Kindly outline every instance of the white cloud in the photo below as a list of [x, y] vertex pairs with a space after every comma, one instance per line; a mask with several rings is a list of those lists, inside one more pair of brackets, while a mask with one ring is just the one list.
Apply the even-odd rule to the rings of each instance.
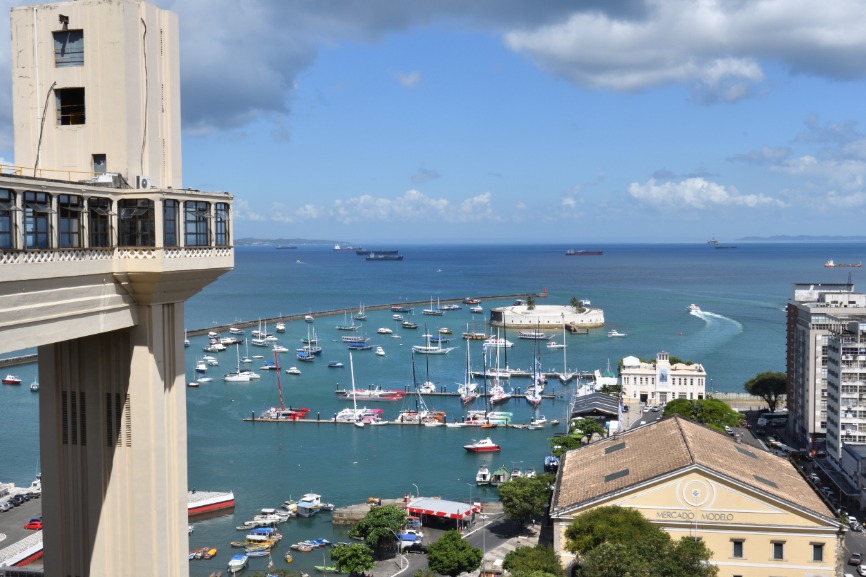
[[421, 79], [421, 75], [418, 71], [413, 71], [408, 73], [403, 73], [397, 72], [395, 75], [401, 85], [405, 87], [413, 87], [419, 83]]
[[248, 201], [239, 197], [235, 197], [233, 204], [233, 218], [240, 221], [251, 221], [256, 222], [265, 220], [265, 218], [251, 209]]
[[636, 183], [630, 184], [628, 190], [630, 195], [637, 200], [658, 207], [685, 207], [697, 209], [708, 209], [722, 207], [737, 207], [754, 208], [767, 206], [784, 207], [785, 203], [776, 199], [760, 194], [741, 194], [733, 187], [725, 187], [716, 183], [710, 182], [702, 178], [691, 178], [676, 182], [669, 182], [658, 184], [652, 178], [644, 184]]

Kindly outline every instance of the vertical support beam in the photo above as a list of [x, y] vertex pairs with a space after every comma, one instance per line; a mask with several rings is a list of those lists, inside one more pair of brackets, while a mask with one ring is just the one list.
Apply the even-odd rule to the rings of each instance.
[[187, 523], [186, 421], [182, 302], [138, 307], [139, 325], [131, 328], [44, 346], [39, 348], [41, 448], [43, 471], [45, 574], [80, 577], [149, 576], [186, 577], [189, 571], [187, 563], [181, 563], [188, 550]]

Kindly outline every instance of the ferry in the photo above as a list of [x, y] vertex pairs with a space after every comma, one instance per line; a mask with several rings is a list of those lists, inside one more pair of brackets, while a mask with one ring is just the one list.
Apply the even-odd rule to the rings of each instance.
[[859, 268], [863, 265], [861, 262], [855, 263], [836, 263], [831, 259], [826, 262], [824, 266], [828, 268]]
[[541, 331], [528, 331], [522, 330], [518, 332], [518, 337], [522, 339], [539, 340], [546, 340], [551, 338]]

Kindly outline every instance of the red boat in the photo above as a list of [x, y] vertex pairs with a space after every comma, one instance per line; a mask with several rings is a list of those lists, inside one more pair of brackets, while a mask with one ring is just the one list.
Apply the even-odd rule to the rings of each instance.
[[464, 449], [470, 452], [493, 452], [500, 451], [500, 446], [496, 444], [488, 437], [464, 446]]
[[22, 381], [19, 377], [9, 374], [7, 374], [2, 380], [2, 384], [20, 385]]

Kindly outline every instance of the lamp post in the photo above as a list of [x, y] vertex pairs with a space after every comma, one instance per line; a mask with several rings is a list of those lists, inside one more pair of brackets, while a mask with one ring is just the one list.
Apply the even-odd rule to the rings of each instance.
[[418, 487], [416, 484], [412, 483], [412, 484], [416, 491], [416, 497], [420, 497], [420, 492]]
[[486, 546], [486, 526], [485, 522], [489, 517], [486, 515], [481, 515], [480, 518], [482, 521], [482, 548], [481, 573], [483, 576], [485, 568]]

